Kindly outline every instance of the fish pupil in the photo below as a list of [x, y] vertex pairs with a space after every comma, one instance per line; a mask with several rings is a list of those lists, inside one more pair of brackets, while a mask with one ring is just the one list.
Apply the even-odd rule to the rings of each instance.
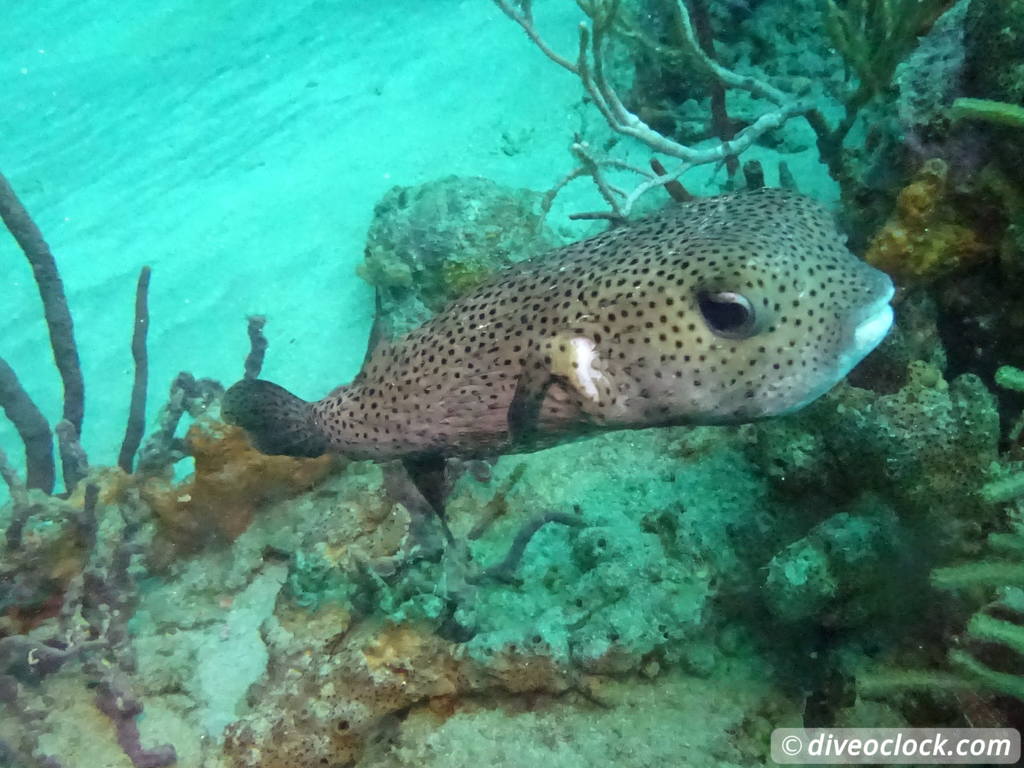
[[752, 304], [746, 297], [734, 292], [717, 292], [703, 291], [698, 294], [698, 307], [708, 328], [716, 335], [727, 338], [747, 338], [755, 333], [755, 318]]

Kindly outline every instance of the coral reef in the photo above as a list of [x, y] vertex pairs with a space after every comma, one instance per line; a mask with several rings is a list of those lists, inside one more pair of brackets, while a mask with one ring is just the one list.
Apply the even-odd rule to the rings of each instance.
[[[988, 510], [975, 493], [977, 481], [997, 458], [1000, 432], [995, 399], [976, 376], [966, 374], [949, 383], [935, 366], [919, 360], [909, 364], [906, 383], [895, 393], [879, 395], [852, 387], [839, 388], [827, 401], [796, 416], [793, 423], [766, 424], [758, 430], [755, 458], [768, 477], [774, 478], [781, 488], [806, 499], [810, 486], [825, 491], [814, 478], [830, 477], [828, 493], [832, 498], [854, 499], [866, 490], [878, 493], [900, 510], [902, 519], [932, 526], [928, 545], [937, 547], [963, 545], [979, 521], [988, 518]], [[791, 440], [791, 429], [802, 433], [802, 440]]]
[[765, 598], [772, 613], [783, 622], [820, 621], [833, 628], [861, 626], [876, 615], [878, 606], [883, 605], [892, 586], [893, 576], [886, 564], [900, 557], [905, 558], [910, 548], [892, 510], [867, 497], [850, 511], [833, 515], [814, 527], [802, 538], [790, 544], [771, 559], [765, 579]]
[[[966, 96], [986, 100], [992, 100], [1018, 106], [1024, 105], [1024, 7], [1019, 0], [994, 3], [972, 0], [965, 23], [965, 40], [967, 48]], [[1018, 187], [1024, 185], [1024, 164], [1017, 149], [1019, 142], [1019, 129], [1012, 126], [992, 126], [988, 132], [988, 143], [991, 154], [997, 157], [1003, 170]]]
[[[923, 725], [1009, 722], [1024, 696], [1024, 376], [1022, 372], [1024, 185], [1019, 163], [1020, 3], [951, 2], [586, 0], [575, 58], [564, 58], [540, 35], [529, 0], [494, 0], [548, 58], [577, 79], [606, 130], [572, 138], [575, 167], [546, 195], [465, 176], [394, 188], [377, 204], [359, 274], [377, 290], [379, 335], [399, 334], [482, 280], [557, 243], [542, 221], [564, 184], [589, 177], [607, 208], [577, 216], [622, 225], [650, 189], [687, 199], [680, 176], [699, 166], [728, 171], [728, 185], [762, 186], [785, 155], [808, 151], [839, 183], [853, 245], [899, 280], [896, 329], [848, 381], [801, 413], [742, 427], [678, 427], [605, 435], [525, 456], [448, 464], [443, 519], [396, 464], [264, 456], [217, 416], [221, 385], [182, 372], [145, 441], [147, 269], [136, 286], [132, 413], [117, 468], [91, 467], [78, 443], [85, 393], [74, 372], [74, 340], [53, 257], [0, 176], [0, 211], [36, 266], [66, 393], [62, 423], [52, 430], [11, 369], [0, 360], [0, 401], [25, 442], [26, 472], [0, 453], [11, 502], [0, 513], [0, 762], [13, 765], [211, 768], [469, 766], [616, 764], [764, 765], [770, 729], [783, 725]], [[243, 377], [258, 378], [267, 348], [264, 316], [252, 316]], [[69, 494], [55, 496], [54, 431]], [[775, 150], [741, 165], [737, 157], [754, 146]]]
[[[1021, 641], [1021, 620], [1023, 615], [1021, 554], [1024, 550], [1021, 537], [1024, 491], [1020, 461], [1006, 456], [986, 469], [989, 480], [978, 492], [979, 503], [1002, 514], [988, 517], [999, 530], [989, 533], [984, 544], [969, 551], [967, 560], [933, 569], [930, 574], [931, 589], [948, 595], [940, 610], [930, 612], [930, 623], [918, 629], [913, 647], [892, 646], [883, 653], [883, 664], [871, 663], [861, 665], [854, 671], [858, 702], [887, 701], [908, 712], [913, 709], [930, 711], [933, 723], [939, 718], [949, 722], [984, 722], [995, 725], [1014, 721], [994, 695], [1024, 699], [1024, 689], [1020, 685], [1024, 645]], [[999, 377], [1001, 384], [1024, 389], [1021, 373], [1016, 369], [1004, 369]]]
[[[651, 38], [639, 23], [632, 20], [627, 5], [616, 0], [597, 0], [580, 5], [590, 22], [579, 27], [579, 44], [574, 61], [556, 53], [537, 29], [530, 0], [494, 0], [503, 13], [524, 30], [529, 38], [553, 63], [575, 75], [613, 133], [635, 140], [652, 152], [672, 158], [676, 165], [667, 171], [659, 163], [647, 169], [618, 158], [604, 155], [581, 136], [575, 136], [570, 148], [578, 164], [547, 193], [542, 209], [546, 214], [555, 195], [571, 181], [590, 177], [608, 210], [576, 213], [574, 219], [605, 219], [614, 224], [623, 224], [641, 197], [651, 190], [678, 184], [680, 177], [695, 167], [721, 163], [735, 170], [735, 159], [763, 137], [795, 118], [815, 111], [813, 101], [803, 93], [789, 94], [753, 72], [741, 73], [717, 61], [705, 2], [695, 3], [691, 7], [677, 0], [662, 3], [661, 12], [672, 30], [675, 44]], [[610, 39], [621, 32], [637, 46], [671, 61], [671, 69], [684, 62], [706, 75], [712, 102], [712, 126], [717, 139], [709, 145], [680, 143], [629, 110], [618, 93], [610, 61]], [[725, 111], [725, 93], [743, 93], [767, 107], [757, 108], [754, 119], [737, 131]], [[630, 189], [624, 188], [614, 178], [615, 173], [642, 179]], [[655, 125], [665, 125], [653, 115]]]
[[898, 117], [912, 151], [922, 160], [936, 157], [937, 147], [948, 141], [949, 125], [948, 108], [955, 98], [962, 93], [966, 55], [964, 19], [971, 0], [958, 0], [951, 9], [940, 18], [929, 33], [921, 38], [917, 46], [897, 68], [895, 81], [899, 94], [897, 101]]
[[[91, 468], [78, 439], [84, 414], [84, 392], [73, 328], [56, 262], [36, 226], [5, 180], [0, 176], [0, 213], [32, 266], [41, 295], [56, 362], [64, 383], [64, 418], [56, 426], [66, 494], [52, 497], [54, 478], [51, 429], [8, 365], [0, 360], [0, 402], [16, 427], [26, 447], [26, 483], [0, 451], [0, 473], [10, 489], [0, 570], [0, 699], [6, 716], [0, 730], [0, 753], [5, 759], [54, 768], [68, 764], [108, 738], [133, 768], [160, 768], [177, 762], [178, 752], [172, 744], [153, 746], [140, 729], [142, 710], [134, 629], [143, 581], [162, 557], [157, 524], [162, 523], [163, 537], [182, 549], [209, 545], [212, 532], [231, 539], [246, 528], [257, 505], [307, 489], [333, 469], [331, 459], [303, 463], [263, 456], [252, 450], [241, 435], [206, 414], [224, 390], [214, 382], [180, 374], [172, 384], [171, 395], [141, 453], [137, 475], [132, 472], [145, 430], [149, 268], [142, 268], [137, 285], [132, 352], [136, 369], [125, 436], [116, 469]], [[250, 318], [250, 352], [245, 364], [245, 376], [258, 376], [266, 347], [261, 318]], [[173, 464], [188, 456], [196, 463], [195, 477], [182, 486], [172, 483]], [[68, 723], [100, 715], [107, 722], [93, 722], [89, 747], [81, 744], [81, 734], [68, 733]], [[184, 441], [175, 436], [183, 415], [206, 416], [193, 424]], [[52, 700], [63, 689], [67, 708], [86, 706], [72, 721]], [[83, 758], [91, 763], [112, 758]]]
[[908, 689], [939, 693], [962, 691], [987, 692], [1010, 696], [1024, 702], [1024, 687], [1021, 676], [1024, 665], [1024, 632], [1021, 627], [1024, 616], [1024, 566], [1021, 559], [1024, 548], [1021, 526], [1023, 507], [1016, 501], [1024, 497], [1024, 482], [1018, 469], [1018, 473], [994, 481], [982, 489], [982, 496], [990, 503], [1011, 503], [1011, 530], [1006, 533], [993, 533], [989, 537], [982, 557], [961, 564], [935, 569], [931, 575], [931, 581], [936, 590], [974, 596], [963, 600], [968, 604], [983, 601], [981, 606], [971, 615], [948, 655], [950, 670], [932, 669], [871, 669], [863, 672], [857, 684], [865, 695], [877, 696]]
[[46, 699], [39, 682], [69, 666], [77, 666], [96, 689], [95, 705], [113, 724], [115, 739], [135, 768], [160, 768], [176, 762], [174, 746], [143, 747], [136, 720], [144, 709], [131, 684], [137, 663], [128, 628], [138, 597], [138, 580], [147, 574], [139, 556], [147, 550], [153, 531], [146, 509], [128, 499], [121, 503], [101, 502], [101, 488], [90, 481], [79, 498], [51, 507], [45, 523], [36, 514], [24, 525], [18, 546], [7, 550], [17, 574], [14, 587], [6, 596], [7, 607], [31, 605], [32, 596], [25, 593], [39, 567], [29, 558], [40, 554], [34, 531], [54, 524], [72, 531], [47, 542], [76, 540], [84, 560], [76, 567], [48, 575], [50, 579], [62, 579], [57, 606], [48, 617], [35, 613], [32, 628], [11, 626], [0, 640], [0, 683], [6, 691], [4, 702], [13, 720], [21, 726], [12, 750], [44, 764], [63, 765], [66, 756], [49, 752], [34, 724], [46, 710]]

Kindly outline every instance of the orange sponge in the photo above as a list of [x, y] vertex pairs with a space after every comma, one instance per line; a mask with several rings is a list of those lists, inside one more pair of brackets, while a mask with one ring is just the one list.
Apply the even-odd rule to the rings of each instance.
[[187, 432], [186, 441], [195, 462], [195, 475], [190, 481], [181, 485], [173, 485], [163, 479], [151, 478], [143, 484], [142, 493], [161, 521], [167, 534], [180, 546], [191, 548], [212, 534], [232, 541], [247, 528], [257, 510], [267, 502], [295, 495], [309, 489], [326, 477], [335, 462], [331, 456], [308, 459], [264, 455], [251, 447], [242, 429], [212, 419], [196, 421]]

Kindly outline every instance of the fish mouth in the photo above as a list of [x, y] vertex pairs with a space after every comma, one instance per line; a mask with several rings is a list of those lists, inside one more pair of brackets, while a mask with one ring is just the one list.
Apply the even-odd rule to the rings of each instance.
[[860, 314], [853, 331], [851, 340], [852, 348], [847, 352], [851, 357], [855, 357], [858, 361], [872, 351], [885, 337], [893, 325], [894, 313], [890, 303], [895, 291], [892, 281], [886, 275], [880, 282], [878, 298], [871, 304], [867, 305]]
[[884, 301], [880, 301], [855, 327], [852, 338], [853, 342], [853, 348], [850, 353], [860, 359], [867, 355], [885, 338], [894, 323], [894, 313], [887, 297]]
[[886, 275], [880, 273], [875, 299], [857, 312], [848, 326], [849, 330], [843, 337], [842, 351], [835, 359], [835, 365], [830, 374], [826, 375], [797, 402], [780, 411], [781, 414], [790, 413], [799, 409], [812, 402], [830, 389], [841, 380], [872, 351], [878, 346], [888, 333], [893, 325], [894, 315], [890, 302], [895, 292], [892, 282]]
[[881, 343], [892, 327], [894, 320], [894, 313], [890, 303], [895, 291], [893, 283], [887, 275], [880, 274], [877, 287], [875, 300], [863, 307], [852, 320], [852, 329], [847, 336], [845, 348], [838, 361], [836, 381], [843, 377]]

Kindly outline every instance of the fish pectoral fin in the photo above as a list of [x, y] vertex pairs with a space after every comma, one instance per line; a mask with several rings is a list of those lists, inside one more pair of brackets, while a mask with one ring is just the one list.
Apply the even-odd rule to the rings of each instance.
[[528, 359], [518, 379], [515, 391], [507, 413], [508, 430], [511, 441], [515, 444], [526, 442], [537, 432], [541, 408], [544, 399], [553, 380], [550, 372], [540, 361]]
[[508, 411], [509, 432], [513, 442], [525, 441], [537, 430], [542, 406], [551, 384], [557, 381], [568, 391], [575, 394], [582, 412], [595, 417], [607, 403], [611, 390], [602, 361], [592, 338], [582, 332], [560, 332], [547, 340], [527, 358]]

